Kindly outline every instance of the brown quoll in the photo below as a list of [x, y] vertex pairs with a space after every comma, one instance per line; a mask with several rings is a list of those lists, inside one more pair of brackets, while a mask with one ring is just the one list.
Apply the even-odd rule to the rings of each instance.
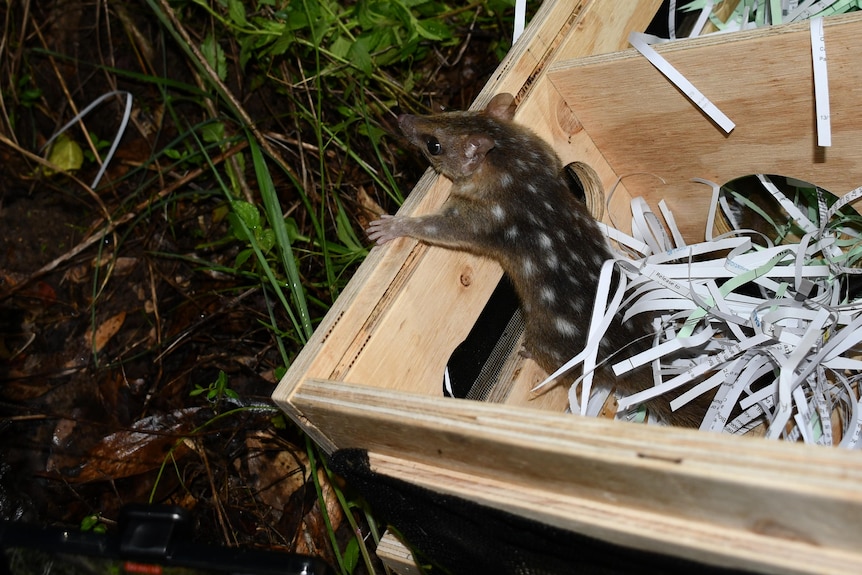
[[[612, 256], [605, 238], [585, 206], [572, 192], [554, 149], [528, 129], [512, 121], [515, 108], [511, 94], [497, 94], [483, 111], [450, 112], [429, 116], [400, 115], [398, 122], [406, 138], [421, 150], [435, 169], [453, 182], [452, 193], [438, 213], [419, 217], [385, 216], [369, 224], [367, 235], [379, 245], [405, 235], [433, 245], [470, 252], [496, 260], [509, 276], [519, 296], [525, 321], [525, 352], [550, 374], [584, 348], [601, 267]], [[616, 317], [601, 344], [600, 359], [628, 345], [620, 359], [646, 348], [651, 340], [645, 322], [635, 319], [623, 323]], [[614, 386], [622, 396], [640, 391], [653, 384], [649, 370], [639, 369], [617, 378], [606, 364], [596, 371], [594, 385]], [[696, 426], [703, 414], [691, 409], [672, 411], [665, 396], [647, 402], [648, 410], [661, 421], [671, 425]], [[564, 378], [571, 382], [575, 375], [569, 374]]]

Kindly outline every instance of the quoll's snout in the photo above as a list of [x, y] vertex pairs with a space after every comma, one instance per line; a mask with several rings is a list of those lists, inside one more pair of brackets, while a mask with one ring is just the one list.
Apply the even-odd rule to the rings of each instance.
[[414, 131], [415, 131], [415, 117], [409, 114], [400, 114], [397, 118], [398, 125], [404, 135], [408, 135]]

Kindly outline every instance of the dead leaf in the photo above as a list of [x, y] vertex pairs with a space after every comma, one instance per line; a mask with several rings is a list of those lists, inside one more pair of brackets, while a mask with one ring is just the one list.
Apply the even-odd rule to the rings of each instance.
[[364, 226], [373, 219], [375, 219], [386, 213], [386, 210], [372, 197], [368, 193], [363, 186], [359, 186], [356, 193], [356, 201], [363, 210], [358, 217], [363, 228]]
[[113, 271], [115, 275], [127, 275], [133, 271], [138, 266], [139, 260], [135, 257], [120, 256], [115, 259]]
[[[329, 528], [324, 520], [321, 511], [319, 498], [310, 512], [303, 517], [301, 528], [295, 541], [295, 549], [296, 553], [320, 556], [327, 554], [328, 550], [320, 545], [328, 539]], [[337, 531], [344, 519], [343, 511], [335, 495], [333, 488], [327, 477], [324, 469], [320, 468], [318, 472], [318, 478], [320, 482], [322, 495], [333, 531]]]
[[81, 264], [70, 268], [64, 273], [63, 282], [68, 281], [74, 284], [79, 284], [90, 279], [91, 277], [88, 265]]
[[55, 290], [51, 285], [44, 281], [37, 282], [32, 291], [35, 296], [41, 299], [43, 303], [50, 305], [54, 303], [57, 298]]
[[131, 428], [108, 435], [82, 456], [83, 461], [75, 469], [63, 469], [64, 478], [71, 483], [83, 483], [116, 479], [138, 475], [159, 468], [169, 455], [180, 460], [190, 449], [180, 441], [183, 435], [189, 433], [195, 426], [195, 415], [201, 408], [180, 409], [168, 414], [156, 415], [139, 420]]
[[278, 511], [284, 510], [292, 495], [304, 485], [308, 479], [308, 460], [305, 450], [296, 446], [286, 445], [282, 442], [276, 442], [270, 431], [260, 431], [248, 437], [246, 441], [248, 452], [247, 464], [252, 488], [258, 495], [260, 501]]
[[9, 379], [3, 383], [3, 397], [4, 401], [25, 401], [34, 399], [42, 396], [55, 388], [55, 383], [48, 379], [31, 380], [26, 378], [27, 372], [11, 369], [6, 374]]
[[95, 337], [89, 328], [85, 334], [85, 343], [89, 346], [91, 343], [96, 353], [100, 352], [111, 338], [117, 333], [123, 324], [126, 316], [126, 312], [122, 311], [109, 318], [96, 328]]

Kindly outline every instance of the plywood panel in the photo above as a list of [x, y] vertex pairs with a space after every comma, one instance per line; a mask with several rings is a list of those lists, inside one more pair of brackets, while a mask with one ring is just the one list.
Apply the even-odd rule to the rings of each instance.
[[[629, 193], [645, 196], [652, 205], [665, 198], [692, 239], [702, 239], [709, 188], [689, 181], [696, 176], [722, 184], [737, 177], [757, 173], [771, 173], [791, 176], [814, 183], [840, 195], [862, 184], [862, 119], [856, 105], [862, 93], [862, 70], [857, 59], [862, 50], [862, 16], [858, 14], [824, 20], [833, 133], [831, 148], [816, 146], [810, 35], [807, 23], [661, 45], [655, 48], [737, 125], [728, 136], [695, 107], [643, 57], [634, 51], [553, 64], [549, 77], [614, 171], [619, 175], [649, 173], [655, 177], [625, 180]], [[656, 185], [661, 177], [668, 185]]]

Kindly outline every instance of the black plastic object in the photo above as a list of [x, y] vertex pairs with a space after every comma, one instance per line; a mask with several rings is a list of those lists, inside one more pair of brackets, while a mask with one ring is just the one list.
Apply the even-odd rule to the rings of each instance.
[[[140, 505], [123, 508], [118, 522], [120, 531], [113, 535], [54, 528], [44, 528], [24, 523], [5, 521], [0, 524], [0, 574], [103, 572], [127, 573], [140, 572], [142, 564], [166, 569], [146, 571], [165, 573], [171, 568], [184, 568], [183, 573], [251, 575], [331, 575], [335, 572], [321, 559], [307, 556], [269, 551], [240, 549], [197, 544], [188, 541], [190, 518], [186, 511], [177, 507]], [[48, 567], [36, 568], [41, 561]]]

